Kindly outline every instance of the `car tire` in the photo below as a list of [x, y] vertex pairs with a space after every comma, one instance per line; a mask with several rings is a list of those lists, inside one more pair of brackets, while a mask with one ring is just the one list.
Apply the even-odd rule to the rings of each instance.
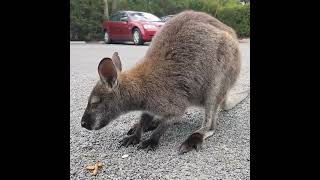
[[104, 36], [104, 40], [105, 44], [109, 44], [113, 42], [112, 41], [108, 32], [106, 31], [105, 30]]
[[137, 28], [136, 27], [133, 31], [133, 41], [135, 45], [140, 45], [144, 44], [142, 37], [141, 31]]

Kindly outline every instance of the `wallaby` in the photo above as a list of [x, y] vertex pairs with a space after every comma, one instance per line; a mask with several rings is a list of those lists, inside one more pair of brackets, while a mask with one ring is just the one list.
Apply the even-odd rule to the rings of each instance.
[[[139, 110], [143, 111], [140, 121], [131, 128], [124, 139], [119, 142], [124, 146], [139, 144], [138, 149], [154, 149], [158, 146], [159, 140], [170, 124], [183, 115], [188, 106], [201, 106], [205, 108], [205, 117], [202, 123], [202, 127], [191, 134], [179, 148], [179, 155], [194, 149], [198, 151], [205, 138], [212, 136], [216, 126], [217, 108], [230, 109], [237, 104], [227, 102], [227, 94], [239, 75], [241, 63], [239, 46], [235, 31], [216, 19], [205, 13], [192, 11], [184, 11], [171, 19], [158, 31], [152, 41], [146, 54], [133, 68], [123, 71], [119, 55], [116, 51], [111, 58], [105, 58], [100, 61], [98, 68], [100, 79], [91, 92], [87, 106], [81, 121], [82, 126], [90, 130], [99, 130], [123, 113]], [[149, 139], [140, 143], [141, 133], [154, 130]]]

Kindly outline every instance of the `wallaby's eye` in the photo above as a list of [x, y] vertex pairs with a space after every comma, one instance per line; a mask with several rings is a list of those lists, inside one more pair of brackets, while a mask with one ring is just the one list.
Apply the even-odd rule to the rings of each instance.
[[102, 100], [97, 96], [92, 96], [90, 100], [91, 105], [92, 104], [96, 104], [100, 102]]

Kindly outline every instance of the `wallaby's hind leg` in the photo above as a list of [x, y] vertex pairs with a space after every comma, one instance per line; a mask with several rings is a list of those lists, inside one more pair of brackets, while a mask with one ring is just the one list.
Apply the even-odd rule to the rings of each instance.
[[[228, 108], [233, 107], [235, 103], [228, 105], [228, 100], [226, 96], [231, 87], [235, 84], [237, 77], [239, 76], [241, 64], [240, 61], [240, 51], [236, 42], [227, 38], [221, 45], [220, 50], [222, 50], [218, 52], [218, 58], [220, 62], [228, 62], [233, 61], [231, 68], [222, 74], [217, 74], [213, 77], [212, 86], [206, 93], [205, 105], [205, 118], [200, 129], [196, 131], [188, 137], [186, 141], [182, 143], [179, 150], [179, 154], [187, 152], [193, 149], [199, 150], [204, 140], [205, 139], [213, 135], [214, 131], [216, 127], [216, 123], [218, 108], [224, 103], [224, 109]], [[234, 101], [238, 104], [240, 102]], [[229, 58], [235, 58], [232, 60]]]
[[206, 100], [205, 105], [205, 117], [202, 123], [202, 124], [201, 128], [196, 131], [189, 136], [182, 144], [179, 149], [179, 154], [182, 154], [192, 150], [192, 149], [196, 149], [198, 151], [201, 147], [202, 144], [205, 139], [213, 135], [214, 131], [216, 127], [216, 119], [218, 107], [220, 106], [224, 98], [225, 98], [226, 92], [225, 88], [222, 88], [218, 93], [214, 90], [210, 92]]
[[146, 132], [151, 131], [155, 129], [156, 129], [159, 124], [159, 121], [156, 120], [154, 115], [151, 114], [146, 112], [143, 112], [141, 116], [141, 117], [140, 121], [133, 126], [128, 132], [127, 135], [131, 135], [134, 134], [134, 133], [141, 122], [144, 123], [143, 130], [143, 132]]
[[231, 95], [232, 94], [228, 93], [223, 102], [221, 106], [221, 109], [225, 111], [231, 110], [233, 108], [242, 101], [249, 95], [249, 91], [251, 90], [246, 90], [246, 91], [235, 93]]
[[131, 128], [127, 134], [128, 136], [123, 139], [120, 141], [121, 145], [121, 146], [125, 146], [127, 147], [132, 144], [133, 145], [135, 145], [139, 143], [141, 138], [142, 133], [154, 129], [158, 126], [159, 122], [154, 120], [156, 118], [154, 118], [155, 116], [149, 113], [145, 112], [141, 115], [141, 117], [140, 121]]

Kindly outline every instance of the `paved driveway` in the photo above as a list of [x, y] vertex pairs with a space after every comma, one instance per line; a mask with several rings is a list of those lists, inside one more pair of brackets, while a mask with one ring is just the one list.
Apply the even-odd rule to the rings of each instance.
[[[91, 132], [80, 127], [80, 120], [87, 102], [88, 96], [93, 86], [98, 78], [97, 69], [97, 65], [102, 58], [108, 56], [110, 57], [114, 51], [118, 51], [122, 61], [123, 68], [126, 69], [134, 65], [145, 53], [149, 46], [138, 46], [115, 44], [117, 45], [91, 44], [70, 44], [70, 63], [71, 67], [70, 86], [70, 134], [70, 157], [70, 178], [73, 179], [249, 179], [250, 165], [250, 97], [247, 98], [233, 109], [227, 112], [220, 112], [218, 119], [218, 124], [216, 133], [205, 142], [201, 151], [197, 152], [193, 151], [183, 155], [177, 155], [179, 145], [185, 140], [190, 133], [199, 128], [204, 114], [204, 110], [199, 108], [190, 108], [182, 118], [180, 123], [170, 128], [164, 135], [160, 141], [159, 148], [155, 151], [136, 150], [136, 147], [118, 148], [118, 142], [122, 139], [133, 124], [138, 121], [140, 112], [132, 112], [122, 116], [115, 120], [106, 127], [99, 131]], [[241, 74], [239, 81], [233, 91], [239, 91], [250, 88], [249, 80], [250, 58], [250, 43], [240, 43], [243, 60]], [[94, 178], [84, 167], [97, 161], [103, 162], [104, 166]], [[143, 136], [143, 139], [149, 137], [150, 132]], [[125, 154], [129, 154], [127, 158], [120, 158]]]

